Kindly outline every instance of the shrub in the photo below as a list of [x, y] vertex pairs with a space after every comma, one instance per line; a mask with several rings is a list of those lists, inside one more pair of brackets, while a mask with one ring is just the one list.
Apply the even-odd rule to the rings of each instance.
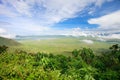
[[0, 53], [4, 53], [3, 52], [7, 51], [7, 49], [8, 47], [4, 45], [2, 46], [0, 46]]

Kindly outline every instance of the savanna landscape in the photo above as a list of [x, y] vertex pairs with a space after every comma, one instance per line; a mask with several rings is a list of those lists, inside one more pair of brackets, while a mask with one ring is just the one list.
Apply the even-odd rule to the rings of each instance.
[[1, 44], [0, 49], [0, 57], [1, 55], [0, 62], [0, 79], [3, 80], [9, 79], [14, 80], [19, 80], [17, 79], [24, 80], [50, 80], [75, 80], [73, 79], [80, 80], [119, 80], [120, 76], [119, 74], [120, 72], [120, 46], [117, 44], [97, 41], [93, 43], [87, 43], [79, 40], [82, 38], [63, 37], [65, 38], [48, 39], [36, 40], [13, 40], [4, 38], [0, 38], [1, 41], [5, 43], [8, 42], [6, 45]]
[[120, 19], [120, 0], [0, 0], [0, 80], [120, 80]]

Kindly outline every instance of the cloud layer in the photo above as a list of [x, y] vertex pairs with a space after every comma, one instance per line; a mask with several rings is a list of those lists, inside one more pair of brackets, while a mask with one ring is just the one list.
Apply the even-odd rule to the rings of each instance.
[[120, 19], [119, 21], [120, 17], [120, 10], [114, 12], [113, 13], [102, 16], [97, 18], [93, 18], [89, 20], [88, 21], [89, 24], [95, 24], [99, 25], [97, 29], [98, 29], [100, 34], [104, 34], [99, 36], [101, 37], [102, 35], [102, 37], [107, 38], [113, 38], [120, 39], [120, 34], [115, 34], [120, 32]]
[[99, 28], [104, 29], [109, 29], [110, 30], [115, 29], [119, 30], [118, 29], [120, 30], [120, 19], [119, 21], [120, 17], [120, 10], [117, 11], [110, 14], [106, 15], [103, 16], [98, 18], [95, 18], [88, 20], [89, 25], [90, 24], [98, 24], [99, 26]]
[[[78, 27], [74, 28], [65, 28], [64, 30], [60, 29], [56, 29], [55, 27], [51, 27], [57, 23], [63, 22], [66, 20], [80, 16], [82, 16], [83, 12], [87, 10], [87, 12], [85, 13], [92, 14], [95, 10], [96, 8], [101, 7], [105, 2], [109, 2], [114, 0], [1, 0], [0, 3], [0, 16], [7, 18], [7, 19], [3, 20], [5, 19], [0, 19], [4, 21], [8, 19], [8, 23], [10, 23], [10, 24], [5, 23], [0, 23], [0, 34], [2, 35], [6, 33], [4, 30], [10, 31], [15, 33], [16, 34], [24, 34], [28, 35], [35, 34], [41, 35], [42, 34], [60, 34], [78, 36], [88, 36], [88, 35], [92, 36], [96, 36], [102, 32], [98, 31], [100, 32], [89, 30], [84, 30]], [[99, 26], [100, 27], [95, 30], [99, 29], [102, 30], [113, 29], [117, 30], [120, 29], [120, 20], [117, 19], [120, 18], [120, 11], [119, 11], [100, 17], [96, 18], [92, 18], [89, 20], [88, 21], [89, 24], [98, 24]], [[6, 24], [8, 25], [9, 26], [5, 26]], [[92, 5], [92, 9], [91, 7]], [[97, 34], [94, 34], [95, 33]]]
[[10, 17], [25, 16], [30, 17], [34, 17], [39, 18], [41, 24], [52, 24], [60, 22], [65, 20], [71, 18], [78, 16], [80, 13], [78, 12], [81, 12], [91, 5], [94, 4], [94, 6], [99, 6], [99, 7], [105, 2], [110, 1], [112, 0], [71, 0], [73, 1], [69, 0], [1, 0], [2, 4], [0, 4], [0, 10], [1, 8], [0, 15], [4, 15]]
[[8, 31], [2, 28], [0, 28], [0, 36], [2, 37], [11, 38], [15, 38], [15, 35], [12, 34], [12, 35], [6, 32]]

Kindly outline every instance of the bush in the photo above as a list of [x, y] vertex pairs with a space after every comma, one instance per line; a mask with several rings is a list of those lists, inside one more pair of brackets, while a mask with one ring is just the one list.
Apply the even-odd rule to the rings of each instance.
[[4, 45], [2, 46], [0, 46], [0, 53], [4, 53], [3, 52], [7, 51], [7, 49], [8, 47]]

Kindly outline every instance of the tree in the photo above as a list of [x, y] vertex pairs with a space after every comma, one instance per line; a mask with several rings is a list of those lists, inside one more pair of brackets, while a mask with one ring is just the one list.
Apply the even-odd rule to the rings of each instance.
[[81, 50], [81, 54], [80, 54], [82, 58], [86, 63], [90, 64], [92, 61], [94, 57], [94, 55], [93, 51], [89, 48], [84, 48]]
[[72, 51], [72, 55], [75, 57], [79, 57], [78, 56], [80, 52], [81, 51], [76, 49]]

